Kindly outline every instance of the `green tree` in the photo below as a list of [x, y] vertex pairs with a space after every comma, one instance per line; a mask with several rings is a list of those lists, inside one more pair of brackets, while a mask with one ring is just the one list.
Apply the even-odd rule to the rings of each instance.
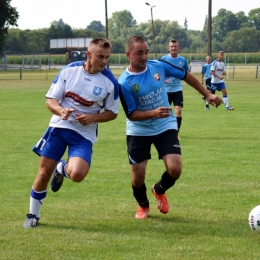
[[185, 16], [184, 24], [184, 28], [187, 32], [188, 30], [188, 22], [186, 17]]
[[114, 40], [110, 40], [112, 47], [112, 52], [115, 53], [125, 53], [125, 44], [123, 44], [123, 42], [118, 39]]
[[10, 28], [7, 35], [6, 34], [4, 49], [6, 53], [17, 53], [21, 52], [21, 42], [19, 40], [19, 34], [21, 31], [20, 29], [12, 28]]
[[99, 32], [87, 29], [74, 29], [73, 32], [75, 38], [92, 38], [105, 37], [105, 33], [103, 32]]
[[10, 5], [11, 0], [1, 0], [0, 3], [0, 55], [3, 54], [3, 49], [5, 42], [5, 38], [8, 33], [9, 26], [18, 26], [17, 23], [17, 21], [19, 17], [19, 15], [16, 9]]
[[260, 31], [259, 31], [254, 28], [243, 28], [240, 30], [229, 32], [223, 43], [224, 48], [226, 52], [248, 52], [250, 49], [250, 52], [256, 52], [260, 50]]
[[239, 26], [239, 29], [246, 27], [251, 27], [253, 26], [253, 22], [249, 21], [249, 19], [245, 14], [243, 11], [241, 11], [235, 14], [237, 18]]
[[104, 31], [104, 27], [100, 21], [97, 21], [95, 20], [91, 22], [87, 27], [87, 29], [92, 30], [99, 32], [100, 32]]
[[257, 30], [260, 30], [260, 8], [255, 8], [257, 9], [253, 9], [250, 11], [248, 16], [251, 22], [252, 20], [253, 24]]
[[108, 19], [108, 37], [113, 39], [120, 38], [121, 36], [121, 32], [123, 29], [133, 27], [137, 25], [136, 21], [133, 17], [131, 13], [127, 10], [123, 10], [123, 11], [113, 13], [111, 18]]
[[60, 17], [59, 21], [54, 20], [54, 21], [51, 22], [51, 26], [58, 27], [64, 28], [63, 27], [65, 24], [61, 18]]
[[213, 17], [212, 22], [212, 36], [218, 41], [222, 42], [227, 34], [227, 33], [232, 31], [234, 30], [238, 30], [240, 29], [239, 25], [238, 20], [235, 14], [234, 14], [230, 11], [227, 10], [223, 8], [218, 11], [217, 16]]

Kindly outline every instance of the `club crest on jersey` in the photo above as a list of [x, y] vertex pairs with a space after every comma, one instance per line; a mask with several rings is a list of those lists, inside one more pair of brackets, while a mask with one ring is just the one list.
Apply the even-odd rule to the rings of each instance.
[[181, 67], [183, 63], [180, 61], [179, 64]]
[[132, 87], [133, 91], [136, 93], [140, 91], [140, 88], [138, 84], [134, 84]]
[[159, 73], [156, 73], [153, 75], [156, 80], [159, 81], [160, 80], [160, 76]]
[[95, 86], [94, 85], [93, 93], [94, 95], [99, 96], [101, 94], [102, 90], [102, 88]]

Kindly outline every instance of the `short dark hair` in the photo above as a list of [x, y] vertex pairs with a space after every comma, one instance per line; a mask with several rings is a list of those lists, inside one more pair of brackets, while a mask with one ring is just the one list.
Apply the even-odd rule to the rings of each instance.
[[178, 43], [179, 45], [179, 41], [175, 39], [172, 39], [168, 42], [171, 43]]
[[144, 43], [142, 42], [146, 42], [146, 40], [141, 36], [135, 35], [137, 36], [131, 36], [133, 37], [129, 38], [126, 44], [126, 50], [128, 51], [132, 49], [134, 44], [134, 43], [139, 42]]
[[112, 48], [111, 44], [108, 39], [104, 38], [95, 38], [91, 40], [89, 46], [94, 45], [107, 49], [107, 48], [111, 49]]

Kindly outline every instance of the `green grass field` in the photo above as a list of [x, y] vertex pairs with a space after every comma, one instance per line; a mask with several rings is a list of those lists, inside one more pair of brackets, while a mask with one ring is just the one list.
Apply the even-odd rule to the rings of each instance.
[[[26, 230], [22, 226], [29, 208], [30, 190], [38, 169], [38, 158], [30, 149], [38, 141], [47, 127], [51, 114], [45, 107], [45, 95], [57, 71], [48, 71], [48, 78], [35, 78], [33, 74], [28, 79], [18, 80], [0, 80], [0, 170], [1, 174], [0, 209], [0, 259], [4, 260], [87, 259], [103, 260], [185, 259], [239, 259], [258, 260], [260, 256], [259, 246], [260, 234], [252, 231], [247, 222], [249, 211], [260, 203], [259, 158], [260, 136], [260, 79], [254, 79], [254, 71], [242, 70], [236, 72], [236, 78], [226, 80], [230, 105], [237, 107], [234, 111], [226, 111], [223, 106], [206, 111], [201, 96], [184, 83], [184, 98], [183, 121], [180, 134], [183, 159], [183, 174], [174, 187], [167, 192], [170, 208], [169, 214], [163, 215], [158, 211], [155, 200], [149, 189], [160, 177], [164, 169], [163, 163], [157, 159], [156, 150], [152, 149], [152, 159], [148, 164], [146, 182], [151, 208], [148, 220], [135, 220], [137, 205], [132, 194], [130, 174], [126, 151], [125, 136], [125, 116], [121, 108], [117, 119], [111, 122], [100, 124], [98, 141], [94, 146], [93, 160], [90, 172], [83, 182], [77, 184], [66, 179], [60, 192], [54, 193], [48, 187], [48, 194], [41, 211], [41, 219], [37, 228]], [[118, 76], [121, 71], [114, 71]]]

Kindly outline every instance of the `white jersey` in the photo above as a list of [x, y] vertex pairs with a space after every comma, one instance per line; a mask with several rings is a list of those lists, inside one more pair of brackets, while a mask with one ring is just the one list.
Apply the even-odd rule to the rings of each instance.
[[94, 122], [87, 126], [84, 126], [79, 122], [75, 120], [76, 114], [98, 114], [105, 110], [113, 111], [114, 115], [118, 113], [118, 93], [119, 89], [117, 80], [110, 71], [106, 67], [102, 72], [95, 74], [89, 74], [84, 70], [83, 65], [84, 61], [72, 63], [64, 67], [53, 81], [53, 82], [46, 96], [48, 98], [53, 98], [59, 101], [62, 107], [73, 109], [76, 109], [69, 117], [67, 120], [63, 120], [59, 115], [53, 115], [50, 121], [49, 126], [51, 127], [64, 128], [73, 130], [81, 135], [93, 143], [96, 142], [97, 136], [97, 129], [98, 123]]
[[[212, 63], [211, 67], [211, 71], [214, 71], [217, 75], [222, 77], [224, 71], [225, 72], [226, 72], [224, 62], [216, 60], [215, 59]], [[221, 80], [213, 75], [212, 76], [211, 83], [221, 83], [225, 81], [223, 80]]]

